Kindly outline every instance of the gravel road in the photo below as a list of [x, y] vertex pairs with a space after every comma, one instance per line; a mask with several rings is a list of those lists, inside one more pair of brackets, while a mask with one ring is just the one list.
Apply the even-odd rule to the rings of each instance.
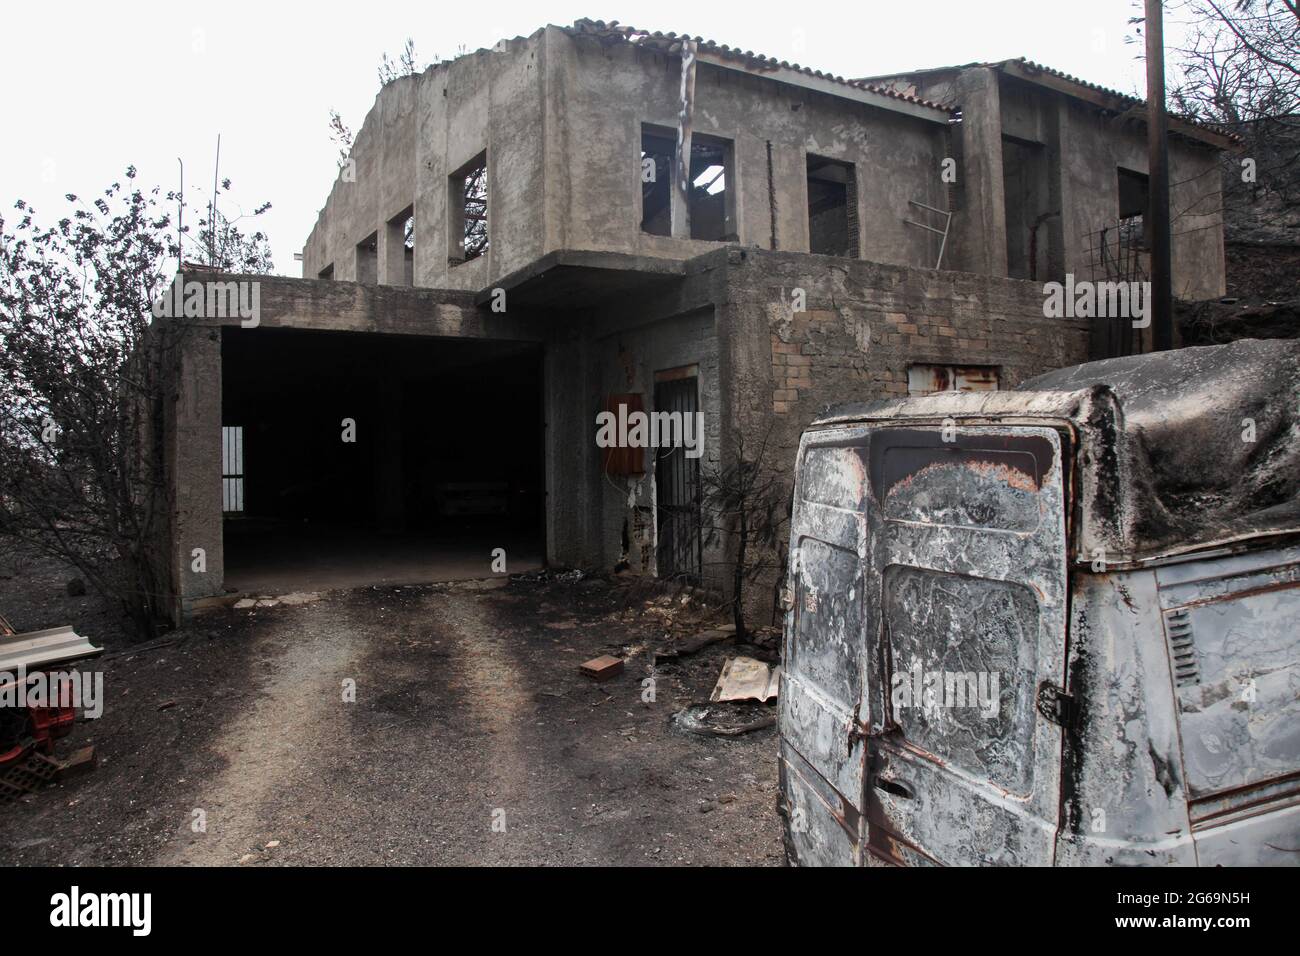
[[[0, 861], [7, 864], [356, 865], [395, 864], [540, 865], [573, 864], [773, 865], [782, 862], [776, 800], [775, 735], [770, 729], [731, 739], [688, 735], [672, 727], [671, 714], [689, 701], [704, 699], [729, 648], [717, 645], [656, 672], [654, 702], [643, 700], [651, 647], [664, 638], [664, 616], [623, 583], [589, 579], [573, 583], [519, 580], [328, 592], [309, 604], [217, 611], [148, 647], [113, 646], [104, 661], [106, 709], [100, 721], [80, 722], [62, 751], [94, 741], [102, 764], [92, 773], [0, 809]], [[627, 657], [626, 672], [598, 685], [578, 674], [579, 663], [605, 652]]]

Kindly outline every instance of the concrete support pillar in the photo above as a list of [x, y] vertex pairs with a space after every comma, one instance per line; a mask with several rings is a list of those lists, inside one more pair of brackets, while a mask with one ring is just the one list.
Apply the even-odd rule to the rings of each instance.
[[385, 224], [379, 231], [377, 236], [379, 270], [378, 281], [382, 284], [398, 286], [411, 285], [407, 275], [405, 239], [403, 216]]
[[[194, 609], [196, 602], [223, 594], [224, 570], [222, 496], [222, 366], [220, 329], [193, 325], [180, 334], [178, 373], [165, 441], [167, 472], [172, 494], [171, 579], [174, 619], [184, 617]], [[196, 549], [202, 549], [202, 562], [197, 561]]]
[[591, 377], [593, 347], [589, 340], [575, 333], [571, 339], [546, 344], [544, 363], [545, 425], [546, 523], [547, 563], [563, 566], [595, 566], [601, 562], [600, 462], [595, 443], [595, 415], [599, 408], [598, 384]]
[[962, 108], [961, 134], [964, 178], [964, 207], [954, 216], [949, 244], [953, 257], [945, 256], [949, 268], [1002, 277], [1007, 275], [1005, 200], [1002, 161], [1002, 121], [997, 71], [986, 68], [964, 70], [958, 81], [956, 95]]
[[1086, 234], [1092, 227], [1079, 202], [1077, 187], [1071, 164], [1079, 149], [1079, 144], [1074, 141], [1077, 134], [1071, 122], [1069, 102], [1062, 99], [1057, 108], [1058, 145], [1061, 159], [1059, 185], [1061, 210], [1062, 248], [1063, 271], [1073, 273], [1080, 277], [1085, 275], [1089, 261]]

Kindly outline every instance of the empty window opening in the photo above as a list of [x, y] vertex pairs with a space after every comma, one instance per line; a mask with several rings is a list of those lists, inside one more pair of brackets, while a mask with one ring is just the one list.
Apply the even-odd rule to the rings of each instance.
[[374, 284], [378, 282], [378, 238], [377, 233], [373, 233], [356, 245], [356, 281], [365, 284]]
[[482, 255], [489, 247], [487, 212], [488, 208], [488, 188], [486, 155], [485, 151], [452, 176], [450, 182], [449, 208], [451, 220], [449, 232], [457, 244], [448, 259], [454, 264], [470, 261]]
[[1144, 244], [1146, 236], [1146, 218], [1149, 207], [1149, 177], [1145, 174], [1120, 167], [1117, 171], [1118, 177], [1118, 195], [1121, 235], [1129, 239], [1135, 244]]
[[[1034, 271], [1041, 271], [1039, 264], [1046, 264], [1050, 229], [1044, 227], [1049, 213], [1049, 167], [1045, 146], [1004, 136], [1002, 146], [1007, 264], [1008, 277], [1035, 280]], [[1054, 223], [1059, 226], [1059, 216]]]
[[230, 514], [242, 513], [244, 509], [243, 433], [243, 426], [222, 426], [222, 470], [223, 512]]
[[701, 136], [693, 139], [691, 149], [690, 174], [690, 188], [688, 194], [688, 214], [691, 238], [713, 241], [734, 241], [738, 238], [732, 225], [731, 168], [731, 143]]
[[950, 391], [990, 391], [999, 389], [999, 368], [995, 366], [963, 366], [932, 364], [914, 364], [908, 368], [908, 391], [910, 395], [922, 395]]
[[321, 270], [318, 274], [318, 278], [324, 280], [332, 280], [334, 277], [334, 265], [331, 263]]
[[642, 206], [641, 231], [654, 235], [671, 236], [671, 225], [672, 170], [675, 151], [675, 141], [671, 134], [654, 132], [643, 126], [640, 156], [640, 175]]
[[852, 164], [810, 155], [807, 158], [807, 181], [810, 253], [857, 258], [858, 254], [857, 192], [855, 170]]
[[414, 220], [413, 206], [409, 206], [388, 221], [387, 228], [388, 236], [385, 269], [385, 283], [392, 285], [410, 286], [414, 284]]

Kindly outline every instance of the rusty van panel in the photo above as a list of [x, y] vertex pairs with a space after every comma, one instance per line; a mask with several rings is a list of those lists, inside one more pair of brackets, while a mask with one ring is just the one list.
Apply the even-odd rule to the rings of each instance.
[[1219, 794], [1252, 790], [1267, 781], [1300, 776], [1300, 630], [1300, 581], [1295, 564], [1222, 573], [1222, 565], [1199, 561], [1200, 575], [1186, 566], [1179, 571], [1190, 580], [1176, 583], [1174, 574], [1162, 575], [1161, 603], [1181, 602], [1163, 610], [1164, 626], [1176, 688], [1187, 785], [1193, 802]]
[[[810, 830], [787, 833], [797, 861], [846, 860], [851, 855], [831, 821], [856, 819], [860, 829], [856, 857], [861, 864], [1051, 864], [1059, 812], [1060, 727], [1037, 712], [1041, 688], [1063, 684], [1067, 601], [1063, 438], [1053, 427], [1016, 425], [950, 428], [928, 425], [911, 428], [855, 426], [804, 435], [796, 493], [781, 708], [783, 770], [799, 765], [783, 784], [787, 802], [799, 801]], [[927, 706], [924, 685], [935, 672], [941, 675], [942, 707]], [[915, 705], [903, 703], [895, 693], [906, 678], [917, 686]], [[955, 704], [955, 680], [974, 698], [968, 711]]]
[[791, 525], [789, 577], [782, 597], [786, 607], [782, 680], [778, 704], [780, 713], [782, 794], [786, 810], [787, 849], [792, 859], [802, 863], [859, 865], [858, 830], [863, 794], [865, 727], [870, 709], [864, 684], [869, 643], [866, 636], [879, 629], [862, 585], [869, 576], [862, 562], [868, 536], [864, 506], [869, 494], [866, 465], [866, 429], [832, 430], [803, 438]]
[[778, 768], [784, 813], [786, 820], [786, 843], [790, 862], [803, 866], [858, 866], [861, 862], [859, 843], [859, 812], [826, 782], [801, 755], [786, 742], [781, 742]]
[[785, 665], [788, 670], [816, 685], [834, 701], [842, 702], [852, 709], [860, 697], [860, 658], [863, 651], [862, 633], [860, 564], [856, 553], [813, 539], [804, 539], [800, 544], [800, 572], [796, 592], [795, 625], [796, 637]]
[[893, 860], [906, 863], [917, 855], [947, 865], [1051, 865], [1060, 813], [1061, 726], [1038, 709], [1042, 694], [1064, 685], [1068, 596], [1064, 449], [1062, 435], [1052, 427], [1009, 425], [943, 429], [942, 425], [871, 430], [868, 510], [878, 515], [876, 572], [868, 587], [882, 614], [880, 672], [874, 683], [885, 688], [889, 696], [886, 726], [868, 739], [865, 849]]

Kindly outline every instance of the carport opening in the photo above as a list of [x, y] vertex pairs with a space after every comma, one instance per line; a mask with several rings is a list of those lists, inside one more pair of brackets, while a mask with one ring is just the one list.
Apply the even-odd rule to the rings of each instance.
[[540, 567], [543, 548], [543, 459], [541, 350], [530, 343], [454, 340], [379, 334], [233, 327], [222, 330], [222, 435], [240, 436], [238, 461], [223, 462], [223, 481], [239, 477], [239, 510], [227, 509], [224, 519], [225, 578], [228, 588], [250, 593], [279, 593], [379, 583], [400, 584], [493, 576], [493, 551], [502, 548], [508, 573]]

